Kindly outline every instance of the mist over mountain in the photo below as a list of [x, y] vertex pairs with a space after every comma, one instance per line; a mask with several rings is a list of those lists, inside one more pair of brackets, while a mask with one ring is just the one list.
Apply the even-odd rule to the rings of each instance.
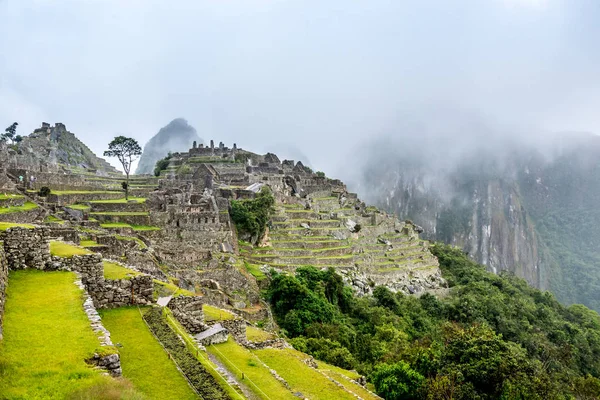
[[196, 130], [183, 118], [176, 118], [159, 130], [159, 132], [150, 139], [144, 147], [142, 155], [135, 173], [138, 174], [152, 174], [157, 161], [164, 157], [170, 152], [186, 151], [190, 149], [195, 140], [198, 144], [202, 143], [202, 139], [197, 134]]
[[400, 122], [396, 131], [383, 134], [361, 150], [363, 156], [359, 174], [354, 177], [354, 189], [372, 203], [422, 226], [428, 238], [459, 246], [492, 272], [511, 271], [537, 287], [552, 290], [564, 304], [581, 303], [600, 310], [600, 214], [597, 205], [600, 188], [600, 137], [589, 133], [567, 133], [553, 134], [498, 125], [464, 115], [460, 118], [437, 119], [433, 122]]

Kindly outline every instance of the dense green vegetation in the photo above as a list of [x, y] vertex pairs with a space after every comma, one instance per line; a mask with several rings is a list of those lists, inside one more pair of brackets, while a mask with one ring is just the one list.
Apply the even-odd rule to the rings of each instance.
[[270, 217], [274, 212], [274, 208], [275, 200], [271, 191], [264, 185], [254, 199], [244, 200], [231, 200], [231, 206], [230, 213], [233, 221], [239, 234], [244, 237], [250, 238], [255, 242], [261, 239], [266, 229]]
[[[71, 272], [46, 272], [35, 270], [10, 271], [4, 322], [4, 338], [0, 343], [0, 399], [89, 399], [93, 398], [110, 399], [140, 399], [130, 387], [113, 379], [103, 375], [86, 364], [85, 360], [91, 357], [100, 346], [100, 342], [91, 328], [82, 306], [81, 290], [75, 286], [75, 274]], [[104, 396], [92, 396], [100, 387]]]
[[472, 261], [462, 251], [443, 245], [435, 245], [432, 249], [451, 288], [451, 294], [441, 300], [427, 293], [419, 298], [393, 293], [383, 287], [376, 287], [373, 296], [357, 298], [344, 286], [340, 277], [332, 270], [321, 271], [311, 267], [298, 268], [295, 276], [276, 274], [267, 292], [275, 317], [296, 348], [335, 365], [349, 369], [354, 368], [367, 375], [379, 394], [388, 399], [499, 399], [544, 399], [597, 398], [600, 394], [600, 316], [582, 305], [563, 306], [549, 293], [529, 287], [525, 281], [510, 275], [494, 275]]
[[154, 175], [158, 177], [159, 176], [160, 176], [161, 171], [166, 170], [169, 164], [172, 157], [172, 153], [170, 151], [169, 154], [165, 157], [164, 158], [157, 161], [154, 168]]

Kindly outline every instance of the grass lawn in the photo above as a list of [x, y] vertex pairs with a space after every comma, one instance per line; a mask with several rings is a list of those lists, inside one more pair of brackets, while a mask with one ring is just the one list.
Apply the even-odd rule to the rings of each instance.
[[65, 399], [71, 392], [95, 385], [115, 385], [116, 381], [94, 370], [85, 363], [85, 359], [93, 355], [94, 351], [100, 344], [83, 310], [82, 292], [74, 284], [75, 274], [71, 272], [45, 272], [29, 269], [10, 272], [4, 323], [4, 340], [0, 342], [0, 398], [13, 399]]
[[21, 206], [13, 206], [2, 208], [0, 208], [0, 214], [5, 214], [19, 212], [29, 211], [38, 208], [37, 204], [33, 203], [34, 202], [27, 201]]
[[123, 347], [119, 348], [123, 372], [123, 376], [130, 380], [136, 389], [147, 395], [151, 399], [161, 400], [166, 399], [197, 399], [198, 397], [190, 387], [162, 347], [155, 339], [144, 322], [137, 307], [122, 307], [117, 309], [101, 310], [102, 321], [105, 327], [110, 331], [113, 343], [120, 343]]
[[80, 204], [73, 204], [75, 205], [70, 205], [66, 207], [69, 208], [76, 210], [83, 211], [87, 211], [91, 209], [91, 207], [86, 205]]
[[[120, 199], [108, 200], [93, 200], [89, 202], [92, 203], [96, 203], [100, 204], [105, 203], [128, 203], [128, 201], [124, 198]], [[129, 202], [133, 202], [134, 201], [138, 203], [144, 203], [146, 200], [146, 198], [130, 197], [129, 198]]]
[[96, 241], [92, 240], [81, 240], [79, 245], [83, 247], [94, 247], [101, 246], [103, 245], [99, 245]]
[[53, 215], [48, 215], [45, 220], [44, 222], [47, 223], [56, 223], [61, 224], [61, 225], [65, 223], [65, 221]]
[[196, 294], [188, 290], [183, 289], [172, 283], [167, 283], [154, 279], [153, 281], [155, 284], [155, 297], [166, 297], [171, 295], [175, 296], [179, 295], [190, 296], [195, 296]]
[[51, 193], [57, 195], [65, 195], [86, 194], [105, 194], [124, 193], [120, 191], [93, 191], [71, 190], [64, 190], [66, 191], [58, 190], [52, 190]]
[[78, 255], [93, 254], [92, 252], [81, 247], [62, 242], [56, 241], [50, 241], [50, 251], [51, 255], [63, 257], [71, 257], [74, 255]]
[[[215, 345], [208, 346], [207, 350], [217, 358], [237, 379], [246, 384], [248, 388], [254, 392], [261, 399], [291, 399], [299, 400], [295, 396], [278, 381], [273, 377], [269, 371], [250, 351], [239, 345], [230, 337], [227, 342]], [[242, 372], [244, 375], [244, 380], [242, 380]]]
[[207, 304], [203, 304], [203, 309], [205, 321], [212, 321], [231, 320], [235, 318], [233, 314], [226, 310], [221, 309]]
[[293, 350], [287, 349], [276, 349], [269, 348], [265, 349], [253, 351], [263, 362], [278, 373], [282, 378], [286, 380], [294, 392], [299, 391], [306, 397], [313, 399], [356, 399], [353, 395], [340, 388], [320, 373], [303, 363], [300, 358], [296, 356]]
[[104, 269], [104, 278], [112, 280], [129, 279], [134, 276], [140, 275], [140, 273], [124, 267], [118, 264], [108, 261], [103, 261]]
[[133, 227], [129, 224], [125, 223], [103, 223], [99, 225], [103, 228], [131, 228]]
[[249, 325], [247, 325], [246, 330], [246, 336], [249, 341], [258, 342], [262, 342], [268, 340], [273, 339], [274, 336], [270, 333], [256, 327]]
[[147, 212], [91, 212], [90, 215], [95, 215], [114, 216], [147, 216], [150, 214]]
[[35, 226], [31, 224], [14, 223], [8, 222], [0, 222], [0, 231], [4, 231], [10, 228], [15, 227], [20, 227], [32, 229], [36, 227]]
[[154, 226], [138, 225], [133, 225], [125, 223], [119, 222], [117, 223], [102, 223], [101, 226], [103, 228], [108, 228], [106, 229], [115, 228], [131, 228], [135, 231], [156, 231], [162, 229], [159, 227]]
[[154, 231], [161, 230], [161, 228], [159, 227], [154, 226], [138, 225], [132, 225], [133, 230], [136, 231]]
[[0, 193], [0, 200], [13, 199], [22, 198], [25, 196], [18, 194], [10, 194]]

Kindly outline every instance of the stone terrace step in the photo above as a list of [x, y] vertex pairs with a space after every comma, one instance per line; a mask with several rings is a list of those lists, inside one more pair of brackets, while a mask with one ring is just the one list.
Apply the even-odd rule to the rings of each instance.
[[269, 256], [259, 256], [253, 255], [250, 259], [252, 263], [263, 264], [274, 264], [298, 266], [299, 265], [313, 265], [317, 266], [326, 265], [333, 265], [337, 266], [342, 265], [354, 265], [354, 258], [352, 255], [335, 257], [279, 257], [275, 255]]
[[294, 219], [283, 222], [274, 222], [273, 227], [274, 231], [281, 229], [298, 228], [303, 223], [308, 224], [312, 228], [327, 228], [340, 227], [343, 221], [339, 220], [325, 220], [311, 219], [313, 220], [305, 219], [307, 220], [299, 219]]
[[346, 245], [349, 242], [345, 241], [328, 239], [318, 240], [314, 240], [286, 240], [278, 241], [272, 240], [271, 243], [273, 249], [279, 250], [285, 248], [308, 249], [317, 249], [337, 247]]
[[276, 255], [280, 257], [297, 257], [301, 256], [312, 257], [317, 257], [340, 256], [352, 254], [352, 248], [348, 246], [344, 246], [342, 247], [337, 247], [318, 249], [286, 248], [270, 249], [262, 250], [264, 251], [255, 250], [253, 254], [254, 256], [271, 255]]

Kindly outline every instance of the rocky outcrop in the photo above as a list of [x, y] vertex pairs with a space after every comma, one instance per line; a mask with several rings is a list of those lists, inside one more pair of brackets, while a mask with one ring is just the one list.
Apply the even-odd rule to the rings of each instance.
[[192, 142], [201, 143], [202, 139], [197, 134], [195, 129], [183, 118], [177, 118], [159, 130], [159, 132], [148, 141], [144, 147], [143, 152], [136, 170], [136, 174], [152, 174], [157, 161], [167, 156], [169, 152], [187, 151], [192, 143]]

